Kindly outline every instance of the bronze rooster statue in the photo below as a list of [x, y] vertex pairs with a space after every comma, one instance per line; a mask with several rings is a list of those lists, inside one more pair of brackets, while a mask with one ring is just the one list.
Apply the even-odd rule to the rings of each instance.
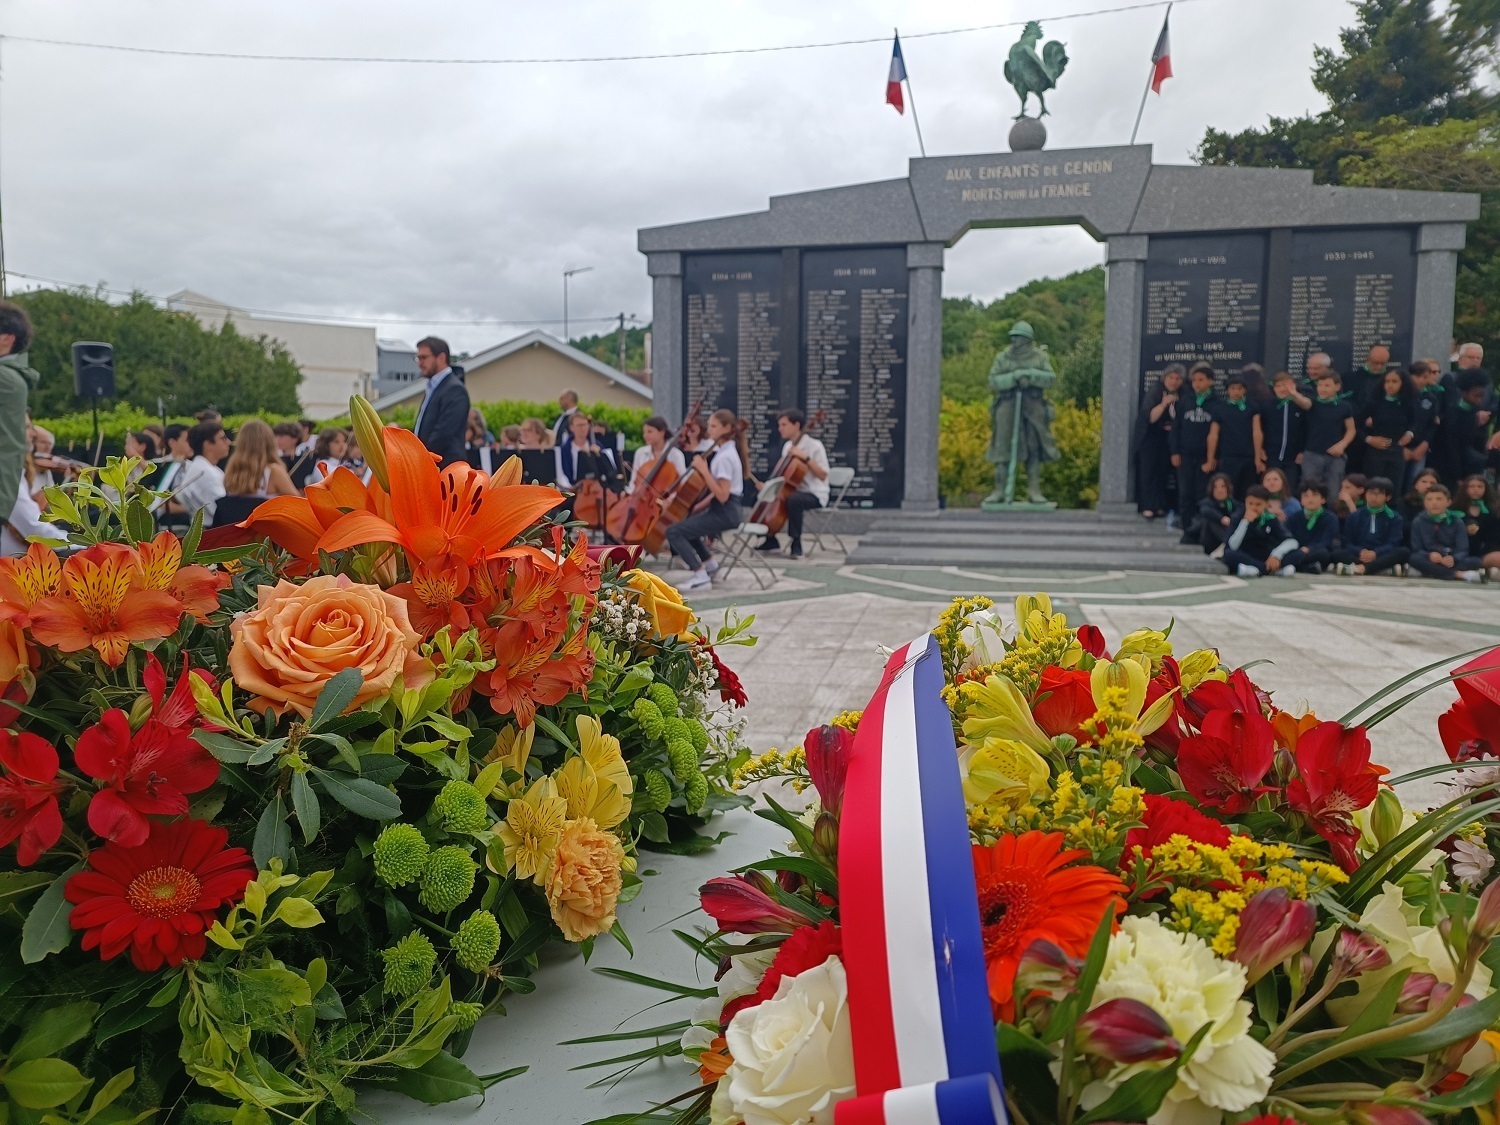
[[1041, 105], [1039, 117], [1048, 115], [1044, 97], [1045, 91], [1055, 88], [1056, 82], [1065, 69], [1069, 60], [1062, 43], [1055, 40], [1045, 43], [1039, 56], [1036, 49], [1043, 36], [1039, 21], [1030, 21], [1026, 25], [1018, 42], [1011, 47], [1003, 71], [1006, 79], [1021, 97], [1021, 110], [1016, 119], [1025, 117], [1028, 96], [1034, 94]]

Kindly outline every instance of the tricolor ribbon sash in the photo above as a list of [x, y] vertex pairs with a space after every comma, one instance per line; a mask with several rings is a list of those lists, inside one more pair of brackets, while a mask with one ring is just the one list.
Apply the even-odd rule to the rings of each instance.
[[843, 955], [849, 987], [857, 1096], [836, 1106], [836, 1125], [1004, 1125], [1000, 1069], [987, 985], [977, 893], [951, 717], [942, 697], [944, 678], [938, 642], [929, 633], [891, 655], [880, 686], [862, 716], [850, 755], [840, 832], [839, 867]]

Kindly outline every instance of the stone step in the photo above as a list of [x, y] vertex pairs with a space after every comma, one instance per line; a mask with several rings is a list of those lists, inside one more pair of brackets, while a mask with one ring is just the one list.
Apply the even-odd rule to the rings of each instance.
[[1130, 544], [1142, 549], [1175, 549], [1181, 534], [1175, 530], [1155, 532], [1137, 528], [1109, 529], [1052, 525], [989, 527], [974, 525], [941, 525], [925, 528], [905, 524], [893, 526], [881, 523], [871, 527], [862, 537], [865, 542], [900, 542], [962, 545], [967, 543], [982, 544], [999, 544], [1045, 543], [1063, 546], [1106, 542], [1112, 545]]
[[983, 546], [949, 546], [890, 544], [868, 544], [863, 540], [846, 561], [851, 565], [950, 566], [1039, 570], [1096, 571], [1112, 569], [1202, 574], [1224, 574], [1224, 566], [1193, 547], [1169, 551], [1131, 549], [1117, 550], [1105, 544], [1089, 549], [1060, 549], [1054, 546], [1022, 546], [1005, 543], [994, 543]]

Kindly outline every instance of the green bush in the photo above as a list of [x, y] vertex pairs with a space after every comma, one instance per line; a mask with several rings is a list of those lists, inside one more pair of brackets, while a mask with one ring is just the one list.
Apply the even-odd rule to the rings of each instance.
[[[488, 427], [497, 437], [504, 425], [520, 425], [526, 418], [535, 417], [550, 427], [559, 412], [556, 402], [530, 402], [519, 399], [496, 402], [475, 404], [485, 416]], [[628, 445], [642, 444], [642, 425], [654, 412], [650, 407], [623, 407], [602, 403], [580, 404], [580, 409], [592, 418], [604, 421], [613, 432], [625, 433]], [[402, 405], [381, 415], [387, 422], [410, 428], [414, 423], [417, 405]]]
[[[66, 454], [70, 450], [82, 460], [84, 451], [91, 448], [93, 440], [93, 415], [89, 412], [78, 412], [50, 418], [37, 418], [37, 424], [53, 433], [57, 442], [57, 451]], [[113, 409], [99, 412], [99, 424], [106, 452], [119, 452], [127, 432], [140, 430], [149, 423], [162, 421], [159, 416], [124, 403], [118, 403]], [[273, 425], [282, 420], [295, 420], [296, 416], [261, 411], [251, 414], [234, 414], [225, 417], [225, 426], [232, 432], [251, 417], [258, 417]], [[195, 423], [194, 417], [169, 417], [169, 422], [191, 425]]]
[[[939, 490], [949, 507], [974, 507], [993, 489], [993, 466], [985, 460], [991, 428], [988, 402], [962, 402], [944, 397], [940, 419], [939, 456]], [[1043, 466], [1043, 492], [1061, 508], [1089, 508], [1097, 504], [1102, 412], [1099, 399], [1092, 398], [1082, 407], [1066, 400], [1057, 403], [1053, 432], [1062, 459]], [[1024, 465], [1018, 473], [1017, 493], [1024, 496], [1026, 476]]]

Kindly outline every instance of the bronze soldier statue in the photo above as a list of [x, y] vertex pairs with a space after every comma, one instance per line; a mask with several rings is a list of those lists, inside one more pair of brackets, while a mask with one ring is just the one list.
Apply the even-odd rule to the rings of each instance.
[[995, 489], [983, 502], [986, 506], [1014, 504], [1017, 464], [1025, 461], [1030, 504], [1048, 504], [1041, 491], [1041, 464], [1061, 458], [1050, 431], [1055, 412], [1044, 391], [1057, 378], [1046, 348], [1035, 343], [1033, 328], [1023, 320], [1011, 326], [1009, 347], [997, 354], [987, 378], [992, 394], [992, 436], [986, 459], [995, 465]]

